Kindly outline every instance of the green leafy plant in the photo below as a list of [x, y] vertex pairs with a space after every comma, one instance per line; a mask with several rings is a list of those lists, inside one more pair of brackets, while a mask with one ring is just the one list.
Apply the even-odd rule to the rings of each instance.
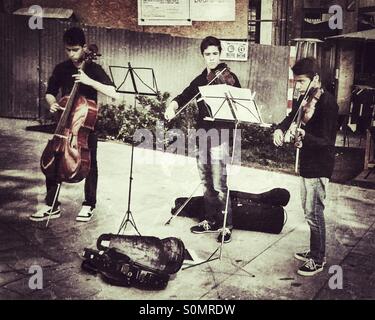
[[[189, 129], [194, 128], [196, 123], [197, 108], [194, 103], [186, 107], [186, 109], [174, 119], [170, 122], [165, 121], [164, 114], [170, 94], [166, 92], [153, 97], [143, 96], [138, 96], [136, 105], [131, 105], [123, 104], [118, 106], [112, 105], [102, 105], [99, 110], [99, 115], [97, 123], [97, 130], [101, 138], [121, 140], [128, 143], [132, 141], [134, 134], [137, 129], [148, 129], [154, 134], [154, 144], [160, 145], [166, 141], [158, 141], [155, 139], [160, 139], [160, 135], [155, 134], [156, 130], [163, 130], [163, 138], [168, 130], [173, 128], [177, 128], [181, 130], [181, 134], [187, 136]], [[286, 145], [277, 149], [273, 144], [272, 139], [273, 127], [262, 127], [258, 125], [242, 124], [238, 127], [242, 130], [241, 158], [244, 165], [286, 169], [290, 171], [293, 167], [295, 149], [290, 145]], [[163, 123], [165, 127], [158, 127], [158, 123]]]

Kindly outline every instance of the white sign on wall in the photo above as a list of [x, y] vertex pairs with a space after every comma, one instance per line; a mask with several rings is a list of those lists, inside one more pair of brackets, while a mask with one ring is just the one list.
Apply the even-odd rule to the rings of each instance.
[[246, 41], [229, 41], [221, 40], [222, 50], [220, 59], [223, 60], [245, 61], [249, 60], [248, 59], [248, 42]]
[[190, 0], [191, 6], [191, 17], [193, 21], [235, 21], [235, 0]]
[[138, 24], [141, 25], [192, 25], [190, 14], [190, 0], [138, 0]]

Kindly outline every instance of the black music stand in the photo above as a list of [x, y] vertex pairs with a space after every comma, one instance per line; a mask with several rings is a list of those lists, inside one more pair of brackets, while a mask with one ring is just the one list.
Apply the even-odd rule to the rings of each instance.
[[[110, 73], [117, 92], [127, 94], [134, 94], [134, 105], [136, 105], [137, 96], [142, 95], [157, 96], [158, 94], [156, 79], [152, 68], [133, 68], [128, 61], [128, 67], [116, 66], [110, 66]], [[127, 210], [118, 230], [118, 234], [125, 232], [128, 223], [130, 223], [139, 235], [141, 235], [136, 225], [131, 209], [131, 195], [133, 176], [134, 148], [134, 141], [131, 141], [131, 162], [129, 178], [129, 182], [128, 205]], [[141, 77], [137, 72], [137, 70], [147, 70], [147, 72], [150, 76], [151, 80], [151, 83], [147, 84]], [[116, 84], [117, 77], [115, 74], [116, 69], [121, 71], [121, 77], [125, 73], [124, 77], [121, 81], [119, 85]], [[143, 88], [141, 92], [139, 88]]]
[[[141, 95], [156, 96], [158, 95], [158, 89], [155, 74], [152, 68], [137, 67], [134, 69], [128, 61], [128, 67], [118, 66], [109, 66], [110, 70], [111, 77], [114, 84], [117, 92], [127, 94]], [[148, 78], [147, 81], [141, 77]]]
[[[211, 117], [204, 118], [208, 121], [214, 121], [218, 120], [230, 122], [234, 122], [235, 126], [233, 138], [233, 145], [230, 165], [233, 166], [236, 147], [238, 124], [247, 122], [252, 123], [263, 123], [259, 110], [254, 100], [254, 96], [249, 89], [245, 89], [229, 86], [225, 85], [215, 85], [199, 87], [200, 91]], [[224, 243], [224, 237], [223, 235], [220, 246], [205, 260], [201, 262], [187, 266], [183, 270], [197, 266], [216, 260], [221, 260], [222, 256], [222, 251]], [[222, 231], [225, 232], [229, 203], [230, 191], [228, 186], [224, 215]], [[229, 187], [229, 182], [230, 172], [228, 172], [227, 184]], [[192, 196], [181, 206], [184, 208]], [[173, 217], [176, 217], [181, 210], [180, 208]], [[219, 250], [219, 256], [215, 257], [215, 255]], [[166, 224], [170, 223], [171, 219], [168, 220]]]

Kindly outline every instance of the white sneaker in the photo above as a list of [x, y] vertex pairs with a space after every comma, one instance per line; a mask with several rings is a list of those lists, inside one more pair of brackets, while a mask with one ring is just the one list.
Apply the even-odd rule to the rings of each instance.
[[56, 210], [52, 211], [52, 206], [48, 206], [46, 205], [28, 218], [30, 219], [30, 220], [38, 222], [39, 221], [44, 221], [50, 219], [55, 219], [60, 217], [61, 215], [60, 206], [58, 206]]
[[90, 221], [93, 215], [94, 211], [94, 209], [90, 207], [92, 206], [83, 205], [77, 217], [76, 216], [76, 221], [85, 222], [86, 222]]

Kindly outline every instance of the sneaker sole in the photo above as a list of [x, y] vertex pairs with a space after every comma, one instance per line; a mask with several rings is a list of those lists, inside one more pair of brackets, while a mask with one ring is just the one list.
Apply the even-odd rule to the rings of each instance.
[[[310, 259], [307, 258], [304, 258], [300, 256], [299, 256], [296, 254], [294, 254], [294, 258], [300, 261], [306, 262]], [[325, 266], [327, 262], [326, 261], [326, 257], [325, 259], [324, 257], [325, 261], [324, 260], [322, 264], [324, 268], [324, 266]]]
[[299, 270], [296, 272], [300, 275], [303, 276], [313, 276], [323, 271], [323, 268], [321, 268], [317, 270], [312, 272], [307, 272]]
[[294, 254], [294, 258], [300, 261], [306, 262], [310, 259], [302, 257], [296, 254]]
[[87, 222], [91, 220], [93, 216], [92, 214], [90, 217], [82, 217], [78, 216], [76, 217], [76, 221], [81, 222]]
[[93, 217], [88, 218], [78, 217], [77, 216], [76, 221], [81, 222], [87, 222], [91, 220], [92, 218]]
[[193, 231], [191, 230], [192, 233], [197, 234], [212, 233], [218, 233], [221, 231], [216, 230], [200, 231]]
[[61, 214], [62, 213], [57, 213], [59, 214], [53, 214], [49, 216], [48, 215], [40, 218], [38, 218], [30, 216], [29, 218], [31, 221], [38, 222], [54, 219], [60, 218]]
[[[229, 240], [222, 242], [224, 243], [229, 243], [233, 240], [231, 239]], [[217, 240], [218, 243], [221, 243], [221, 241]]]

